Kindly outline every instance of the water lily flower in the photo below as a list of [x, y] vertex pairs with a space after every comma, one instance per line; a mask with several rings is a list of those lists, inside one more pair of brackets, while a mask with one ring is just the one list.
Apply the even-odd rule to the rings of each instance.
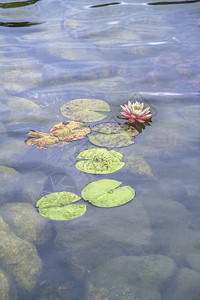
[[137, 101], [134, 103], [130, 103], [132, 102], [128, 101], [128, 105], [125, 104], [124, 106], [120, 105], [123, 110], [124, 111], [120, 113], [123, 115], [119, 117], [122, 118], [128, 119], [128, 122], [131, 123], [140, 122], [138, 123], [143, 123], [147, 120], [149, 120], [152, 116], [150, 112], [150, 107], [143, 109], [144, 105], [144, 103], [141, 103]]

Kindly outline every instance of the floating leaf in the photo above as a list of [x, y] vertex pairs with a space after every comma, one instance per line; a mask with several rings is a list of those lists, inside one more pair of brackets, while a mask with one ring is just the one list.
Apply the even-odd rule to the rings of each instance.
[[128, 146], [134, 143], [131, 139], [132, 138], [130, 133], [126, 132], [122, 132], [124, 133], [114, 134], [99, 134], [89, 135], [88, 137], [90, 142], [95, 145], [101, 147], [106, 147], [110, 148], [115, 147], [121, 147]]
[[135, 191], [129, 186], [118, 187], [121, 185], [121, 182], [114, 180], [106, 179], [102, 179], [104, 180], [95, 181], [88, 184], [82, 191], [82, 198], [87, 201], [88, 201], [95, 206], [102, 207], [113, 207], [122, 205], [128, 202], [133, 199], [135, 195]]
[[46, 145], [53, 145], [58, 143], [59, 141], [60, 140], [56, 137], [49, 134], [35, 131], [31, 131], [27, 134], [33, 136], [36, 138], [29, 138], [26, 142], [27, 145], [29, 146], [38, 145], [37, 149], [45, 149], [46, 147]]
[[69, 121], [69, 124], [65, 124], [62, 122], [59, 123], [53, 126], [50, 130], [50, 134], [57, 137], [60, 141], [72, 141], [82, 139], [86, 134], [90, 133], [91, 130], [90, 130], [89, 126], [86, 126], [80, 127], [84, 124], [80, 122]]
[[37, 145], [39, 149], [44, 149], [46, 145], [51, 145], [55, 144], [59, 142], [64, 142], [78, 140], [83, 138], [86, 134], [90, 133], [91, 130], [90, 130], [89, 126], [81, 126], [84, 124], [80, 122], [69, 121], [68, 124], [61, 122], [53, 126], [50, 130], [50, 134], [34, 131], [30, 131], [28, 134], [32, 136], [35, 136], [35, 138], [29, 138], [26, 142], [26, 144], [30, 146]]
[[67, 117], [67, 118], [79, 121], [86, 122], [95, 122], [101, 120], [107, 116], [98, 112], [101, 111], [110, 111], [110, 109], [109, 105], [105, 101], [97, 99], [92, 99], [88, 98], [90, 99], [76, 99], [65, 103], [61, 106], [60, 110], [63, 116]]
[[78, 161], [75, 166], [81, 171], [88, 173], [97, 174], [103, 174], [112, 173], [121, 169], [125, 164], [124, 162], [120, 161], [123, 156], [122, 154], [113, 150], [107, 151], [109, 150], [105, 149], [94, 148], [92, 149], [86, 150], [80, 153], [77, 157], [77, 158], [84, 159], [84, 161]]
[[36, 204], [39, 209], [39, 213], [45, 217], [50, 219], [57, 220], [67, 220], [76, 218], [83, 215], [85, 213], [86, 209], [86, 205], [70, 204], [80, 200], [80, 197], [79, 197], [75, 194], [68, 192], [58, 192], [56, 193], [49, 194], [41, 198]]
[[97, 132], [109, 134], [114, 133], [130, 132], [132, 138], [138, 135], [139, 133], [139, 132], [136, 128], [131, 125], [127, 123], [108, 122], [107, 122], [103, 122], [98, 124], [94, 126], [93, 126], [92, 130]]
[[130, 145], [134, 143], [131, 139], [135, 137], [135, 136], [139, 134], [139, 132], [136, 128], [131, 125], [127, 123], [105, 122], [98, 124], [93, 127], [92, 130], [97, 132], [104, 133], [102, 134], [97, 134], [89, 136], [89, 139], [91, 143], [97, 146], [104, 147], [121, 147]]

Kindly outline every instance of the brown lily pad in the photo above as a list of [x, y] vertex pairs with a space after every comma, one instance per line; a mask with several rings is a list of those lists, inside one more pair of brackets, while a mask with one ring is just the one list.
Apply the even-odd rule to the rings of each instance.
[[29, 138], [26, 142], [27, 145], [30, 146], [38, 145], [37, 149], [45, 149], [47, 145], [53, 145], [58, 143], [59, 141], [59, 139], [57, 137], [46, 133], [34, 131], [29, 131], [28, 135], [34, 136], [36, 138]]
[[62, 122], [61, 122], [53, 126], [50, 130], [50, 134], [57, 137], [59, 140], [60, 141], [72, 141], [82, 139], [86, 134], [90, 133], [91, 130], [90, 130], [89, 126], [86, 126], [80, 127], [84, 124], [80, 122], [69, 121], [68, 125]]
[[63, 116], [68, 117], [66, 118], [72, 119], [77, 121], [88, 122], [94, 122], [99, 121], [106, 117], [106, 115], [98, 112], [105, 111], [110, 111], [110, 107], [109, 104], [102, 100], [88, 98], [90, 99], [76, 99], [65, 103], [61, 106], [60, 110]]
[[47, 145], [53, 145], [58, 143], [59, 142], [67, 142], [82, 139], [87, 134], [91, 131], [89, 127], [90, 126], [86, 126], [80, 127], [84, 124], [80, 122], [69, 121], [68, 124], [61, 122], [51, 127], [50, 132], [49, 134], [35, 131], [31, 131], [27, 134], [36, 137], [34, 138], [29, 138], [25, 143], [29, 146], [38, 145], [37, 149], [38, 148], [41, 149], [45, 149]]

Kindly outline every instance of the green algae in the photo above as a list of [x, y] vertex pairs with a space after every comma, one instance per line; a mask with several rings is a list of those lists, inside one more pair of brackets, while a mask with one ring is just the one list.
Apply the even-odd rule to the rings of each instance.
[[82, 159], [84, 160], [76, 162], [76, 168], [83, 172], [95, 174], [103, 174], [112, 173], [117, 171], [124, 167], [125, 163], [121, 161], [121, 160], [123, 156], [122, 154], [116, 151], [112, 150], [108, 151], [107, 149], [91, 148], [93, 149], [86, 150], [80, 153], [77, 157], [77, 158]]

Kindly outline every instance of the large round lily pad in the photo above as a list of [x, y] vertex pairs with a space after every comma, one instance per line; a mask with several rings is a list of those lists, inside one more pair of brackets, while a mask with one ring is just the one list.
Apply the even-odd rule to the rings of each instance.
[[105, 147], [109, 148], [120, 147], [128, 146], [134, 143], [131, 139], [131, 137], [128, 133], [124, 132], [123, 133], [115, 134], [103, 134], [103, 133], [91, 135], [88, 136], [90, 142], [95, 145], [101, 147]]
[[121, 169], [125, 164], [124, 162], [120, 161], [123, 156], [122, 154], [116, 151], [112, 150], [109, 151], [106, 149], [93, 148], [93, 149], [86, 150], [80, 153], [77, 157], [77, 158], [81, 159], [85, 159], [82, 161], [78, 161], [75, 166], [81, 171], [88, 173], [97, 174], [103, 174], [112, 173]]
[[102, 100], [88, 98], [90, 99], [77, 99], [69, 101], [63, 104], [60, 109], [62, 115], [70, 119], [83, 122], [95, 122], [101, 120], [107, 116], [98, 112], [105, 111], [110, 111], [110, 107], [109, 104]]
[[103, 122], [98, 124], [94, 126], [93, 126], [92, 130], [97, 132], [109, 134], [114, 133], [130, 132], [132, 138], [138, 135], [139, 133], [139, 132], [136, 128], [131, 125], [127, 123], [108, 122], [107, 122]]
[[100, 147], [110, 147], [108, 148], [117, 147], [121, 147], [128, 146], [134, 143], [131, 139], [138, 135], [139, 134], [138, 130], [129, 124], [127, 123], [107, 122], [103, 122], [93, 126], [92, 130], [100, 133], [100, 134], [89, 135], [89, 141], [93, 144]]
[[43, 197], [37, 202], [37, 206], [40, 214], [47, 218], [55, 220], [67, 220], [76, 218], [83, 215], [85, 213], [86, 209], [86, 205], [75, 204], [69, 205], [70, 204], [80, 200], [80, 197], [73, 193], [67, 192], [59, 192], [55, 193], [49, 194]]
[[119, 187], [121, 184], [121, 182], [114, 180], [106, 179], [102, 179], [104, 180], [95, 181], [88, 184], [82, 191], [82, 198], [87, 201], [88, 201], [95, 206], [102, 207], [113, 207], [122, 205], [128, 202], [133, 199], [135, 195], [135, 191], [129, 186], [125, 186]]

